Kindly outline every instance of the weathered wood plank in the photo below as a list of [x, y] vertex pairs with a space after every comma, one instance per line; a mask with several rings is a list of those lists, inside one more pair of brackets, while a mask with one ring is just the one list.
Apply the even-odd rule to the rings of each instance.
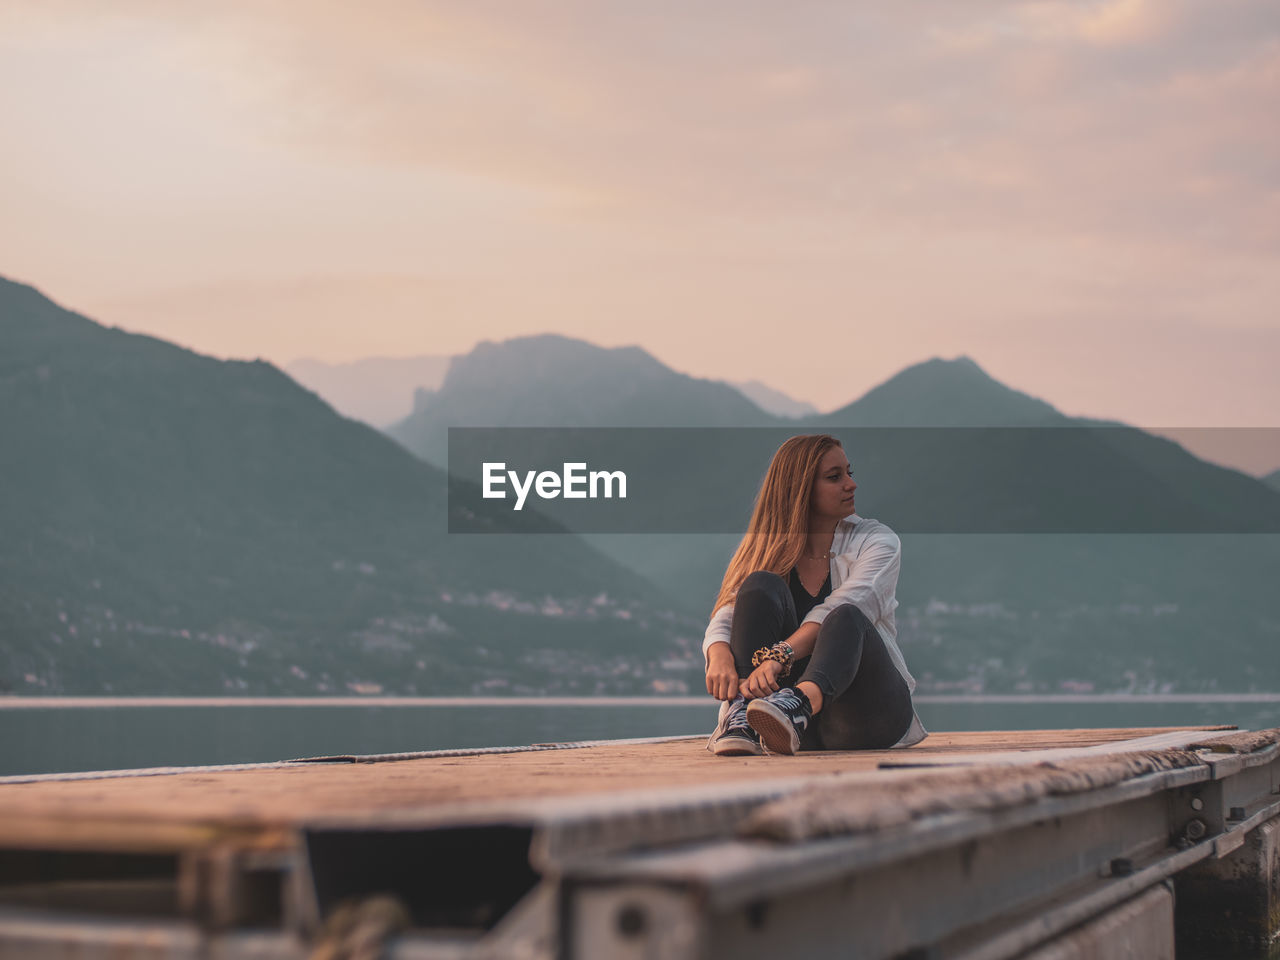
[[[433, 758], [369, 764], [315, 764], [224, 772], [199, 770], [162, 776], [0, 784], [0, 847], [142, 851], [196, 849], [235, 834], [247, 846], [287, 845], [292, 828], [311, 821], [476, 802], [578, 795], [665, 787], [704, 786], [742, 781], [875, 770], [882, 761], [907, 754], [936, 755], [1079, 747], [1110, 743], [1167, 732], [1170, 728], [1124, 728], [1120, 729], [940, 733], [905, 751], [816, 752], [792, 757], [715, 758], [705, 750], [703, 737], [667, 742], [593, 746], [580, 749]], [[1186, 728], [1213, 732], [1224, 727]]]

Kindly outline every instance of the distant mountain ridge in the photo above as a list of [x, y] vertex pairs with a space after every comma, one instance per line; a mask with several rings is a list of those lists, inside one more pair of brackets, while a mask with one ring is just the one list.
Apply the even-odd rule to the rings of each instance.
[[[469, 510], [465, 497], [446, 503], [444, 477], [375, 430], [342, 417], [270, 364], [207, 358], [160, 340], [102, 326], [58, 306], [30, 287], [0, 279], [0, 460], [6, 487], [0, 510], [0, 691], [30, 693], [396, 692], [633, 691], [686, 682], [657, 663], [687, 655], [692, 632], [671, 618], [657, 589], [572, 537], [446, 537], [448, 513]], [[512, 516], [509, 532], [547, 529], [547, 522], [533, 514]]]
[[[86, 693], [347, 692], [696, 692], [700, 678], [698, 641], [734, 537], [690, 535], [589, 537], [612, 561], [571, 535], [524, 536], [551, 526], [536, 514], [518, 515], [493, 536], [444, 536], [447, 519], [474, 512], [466, 493], [446, 503], [441, 474], [363, 425], [346, 419], [265, 362], [214, 361], [150, 337], [109, 329], [57, 306], [29, 287], [0, 280], [0, 465], [7, 483], [0, 514], [0, 691]], [[940, 535], [904, 533], [898, 636], [922, 691], [1023, 692], [1094, 689], [1132, 692], [1271, 689], [1280, 666], [1280, 605], [1271, 586], [1280, 558], [1275, 536]], [[535, 337], [476, 347], [398, 427], [429, 461], [450, 425], [765, 426], [787, 432], [825, 428], [856, 440], [859, 428], [885, 426], [1094, 427], [996, 381], [968, 358], [917, 363], [832, 414], [798, 421], [769, 415], [728, 385], [675, 373], [640, 348], [609, 350], [561, 337]], [[942, 434], [946, 450], [868, 460], [856, 451], [860, 511], [886, 521], [942, 491], [966, 504], [999, 506], [1009, 483], [1053, 493], [1030, 506], [1049, 518], [1076, 510], [1184, 510], [1207, 523], [1246, 521], [1279, 508], [1280, 496], [1258, 480], [1200, 461], [1172, 442], [1123, 428], [1064, 432], [1070, 443], [1043, 458], [982, 461], [966, 454], [963, 430]], [[765, 464], [727, 457], [705, 486], [721, 498], [748, 505]], [[649, 579], [677, 597], [693, 617], [669, 609]]]
[[1267, 475], [1262, 478], [1262, 481], [1280, 492], [1280, 469], [1279, 469]]
[[[909, 530], [1158, 530], [1207, 531], [1273, 529], [1280, 520], [1280, 497], [1254, 478], [1199, 460], [1172, 441], [1115, 423], [1065, 416], [1043, 401], [999, 384], [968, 357], [914, 364], [834, 413], [798, 422], [768, 415], [725, 385], [677, 374], [638, 348], [607, 350], [563, 337], [545, 336], [484, 345], [455, 360], [439, 392], [421, 396], [418, 411], [389, 432], [424, 459], [443, 464], [448, 426], [657, 427], [769, 427], [783, 431], [867, 429], [850, 452], [870, 490], [858, 502], [868, 509], [912, 517]], [[736, 502], [749, 503], [760, 475], [759, 452], [748, 434], [738, 443], [726, 432], [705, 440], [719, 445], [702, 474], [681, 477], [685, 490], [716, 489], [728, 517], [737, 517]], [[636, 453], [629, 438], [619, 434], [616, 450], [597, 435], [599, 462], [620, 462]], [[531, 435], [524, 450], [520, 435], [504, 438], [513, 460], [537, 459], [541, 440]], [[704, 516], [704, 508], [668, 498], [667, 514], [686, 508]], [[683, 458], [690, 466], [708, 455], [705, 446]], [[632, 463], [648, 472], [663, 472], [661, 463]], [[980, 519], [957, 523], [960, 508]], [[686, 527], [684, 518], [661, 528]], [[738, 453], [747, 453], [753, 462], [737, 462]]]
[[450, 426], [753, 426], [780, 423], [726, 383], [690, 377], [671, 370], [639, 347], [604, 348], [558, 335], [540, 335], [493, 343], [485, 340], [469, 353], [455, 358], [438, 391], [419, 393], [413, 414], [388, 429], [387, 433], [430, 462], [443, 463], [446, 429]]
[[945, 427], [950, 426], [1034, 426], [1063, 423], [1067, 418], [1048, 403], [1006, 386], [991, 377], [971, 358], [964, 356], [949, 360], [934, 358], [906, 368], [850, 403], [816, 419], [817, 423], [840, 425]]
[[407, 416], [412, 410], [415, 391], [421, 388], [436, 389], [443, 380], [452, 357], [445, 355], [424, 355], [409, 357], [368, 357], [345, 363], [329, 363], [303, 358], [291, 362], [283, 368], [293, 379], [321, 396], [340, 413], [381, 429]]
[[819, 413], [818, 408], [808, 402], [796, 400], [785, 393], [769, 386], [758, 380], [730, 381], [730, 385], [734, 387], [760, 408], [775, 416], [793, 419], [809, 417]]
[[[1219, 534], [1123, 535], [915, 534], [905, 534], [899, 634], [910, 665], [926, 689], [998, 692], [1092, 689], [1122, 691], [1253, 689], [1280, 665], [1280, 610], [1267, 583], [1280, 563], [1275, 537]], [[1274, 523], [1280, 497], [1256, 479], [1200, 460], [1171, 441], [1119, 424], [1066, 416], [1047, 403], [997, 382], [969, 357], [914, 364], [833, 413], [796, 421], [759, 413], [738, 418], [733, 425], [773, 427], [795, 432], [825, 429], [852, 441], [861, 513], [893, 523], [898, 512], [944, 501], [999, 512], [1012, 495], [1051, 529], [1071, 529], [1071, 517], [1083, 515], [1090, 529], [1124, 528], [1128, 514], [1183, 517], [1177, 529], [1251, 529], [1258, 518]], [[522, 380], [511, 390], [493, 366], [473, 384], [475, 403], [459, 404], [459, 423], [472, 426], [556, 423], [552, 410], [572, 410], [575, 425], [606, 426], [656, 422], [652, 407], [644, 418], [611, 419], [617, 396], [643, 395], [636, 382], [683, 384], [673, 372], [665, 378], [646, 353], [642, 376], [611, 359], [596, 375], [585, 368], [606, 354], [587, 345], [545, 337], [536, 370], [548, 382]], [[705, 617], [736, 536], [696, 535], [594, 535], [590, 541], [679, 597]], [[749, 505], [765, 463], [739, 462], [730, 444], [719, 470], [701, 483], [725, 501]], [[1029, 448], [1021, 441], [988, 460], [973, 456], [972, 428], [1011, 426], [1010, 436], [1046, 440]], [[463, 393], [448, 382], [421, 406], [442, 433]], [[686, 399], [664, 425], [726, 424], [726, 420]], [[907, 434], [887, 429], [878, 439], [859, 434], [860, 428], [931, 427], [935, 450], [921, 452]], [[857, 446], [860, 437], [888, 445], [876, 459]]]

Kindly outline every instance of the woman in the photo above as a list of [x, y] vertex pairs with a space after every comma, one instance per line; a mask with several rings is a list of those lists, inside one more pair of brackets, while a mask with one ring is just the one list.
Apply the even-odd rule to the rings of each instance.
[[911, 704], [915, 684], [896, 645], [895, 594], [900, 565], [900, 540], [885, 524], [856, 516], [851, 468], [839, 440], [827, 434], [791, 437], [776, 451], [757, 497], [750, 524], [725, 573], [703, 643], [707, 691], [722, 702], [718, 724], [707, 745], [717, 756], [759, 754], [763, 751], [791, 755], [802, 749], [878, 749], [917, 743], [927, 735]]

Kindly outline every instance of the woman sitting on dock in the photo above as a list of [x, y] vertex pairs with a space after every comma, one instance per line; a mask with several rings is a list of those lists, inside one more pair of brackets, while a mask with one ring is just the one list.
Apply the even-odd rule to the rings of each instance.
[[885, 524], [855, 514], [853, 473], [839, 439], [825, 434], [791, 437], [774, 454], [758, 495], [747, 531], [728, 565], [703, 642], [707, 691], [723, 703], [708, 748], [719, 756], [763, 753], [795, 754], [800, 749], [879, 749], [917, 743], [927, 735], [910, 701], [915, 685], [897, 646], [894, 614], [901, 553], [899, 538]]

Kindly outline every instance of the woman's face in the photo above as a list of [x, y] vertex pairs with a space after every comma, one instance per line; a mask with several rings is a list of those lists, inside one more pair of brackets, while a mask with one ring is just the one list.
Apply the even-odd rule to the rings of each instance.
[[857, 486], [852, 478], [850, 464], [843, 450], [834, 446], [823, 456], [812, 490], [810, 512], [813, 519], [830, 520], [839, 520], [855, 513], [854, 494]]

